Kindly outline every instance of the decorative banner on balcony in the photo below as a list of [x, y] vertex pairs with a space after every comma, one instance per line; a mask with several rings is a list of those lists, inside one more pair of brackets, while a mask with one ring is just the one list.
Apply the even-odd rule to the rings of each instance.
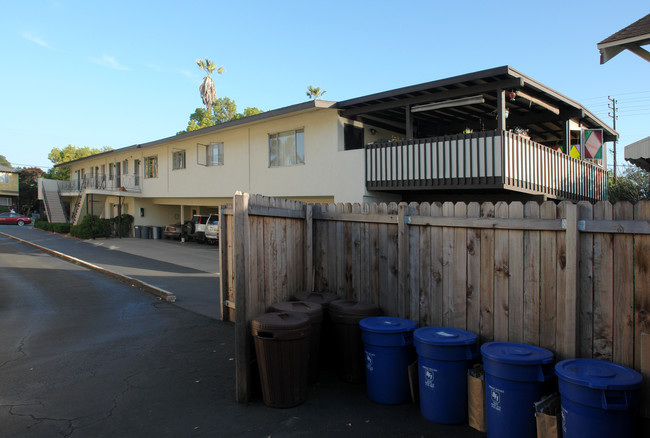
[[570, 156], [577, 159], [581, 159], [581, 145], [579, 144], [575, 145], [571, 145], [570, 152]]
[[584, 157], [586, 159], [602, 160], [603, 138], [603, 129], [595, 129], [591, 130], [585, 129], [583, 133]]

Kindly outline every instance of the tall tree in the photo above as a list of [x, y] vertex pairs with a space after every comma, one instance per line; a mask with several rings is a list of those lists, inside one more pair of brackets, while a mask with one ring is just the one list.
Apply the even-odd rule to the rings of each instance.
[[306, 96], [310, 98], [315, 100], [323, 96], [326, 92], [326, 90], [321, 90], [321, 87], [314, 87], [310, 84], [307, 88]]
[[4, 155], [0, 155], [0, 165], [7, 167], [12, 167], [11, 164]]
[[29, 168], [22, 168], [19, 177], [19, 196], [18, 207], [20, 212], [27, 215], [31, 212], [38, 209], [38, 178], [42, 176], [45, 172], [41, 169], [37, 167], [33, 167]]
[[199, 67], [207, 73], [207, 76], [203, 78], [203, 81], [199, 89], [204, 105], [209, 112], [217, 99], [216, 90], [211, 75], [215, 70], [217, 74], [221, 74], [226, 71], [223, 66], [217, 68], [215, 63], [207, 58], [205, 60], [197, 59], [196, 62]]
[[[61, 149], [54, 147], [48, 155], [48, 159], [55, 165], [57, 165], [82, 158], [111, 150], [113, 148], [106, 146], [102, 148], [78, 147], [71, 145], [69, 145]], [[69, 180], [70, 176], [70, 169], [66, 167], [54, 167], [48, 172], [47, 177], [51, 179]]]
[[212, 112], [202, 108], [197, 108], [194, 113], [190, 115], [190, 119], [186, 130], [177, 132], [177, 134], [193, 131], [229, 121], [251, 116], [257, 114], [264, 112], [256, 107], [246, 107], [242, 113], [238, 113], [235, 101], [227, 97], [217, 98], [212, 107]]

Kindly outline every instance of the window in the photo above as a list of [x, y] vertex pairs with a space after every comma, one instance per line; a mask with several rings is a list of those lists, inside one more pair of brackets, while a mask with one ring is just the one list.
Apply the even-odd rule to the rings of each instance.
[[158, 163], [157, 156], [153, 156], [149, 157], [145, 157], [144, 162], [144, 178], [157, 178], [158, 172]]
[[288, 166], [300, 164], [304, 164], [304, 129], [301, 129], [286, 131], [273, 134], [269, 134], [269, 166], [273, 167]]
[[172, 169], [174, 170], [183, 169], [186, 167], [186, 163], [185, 159], [186, 157], [185, 150], [176, 150], [172, 152]]
[[362, 127], [358, 127], [351, 124], [344, 124], [344, 150], [349, 150], [360, 149], [364, 147], [364, 130]]
[[9, 173], [1, 172], [0, 173], [0, 183], [8, 184], [9, 182]]
[[206, 161], [208, 166], [224, 165], [223, 154], [223, 142], [211, 142], [207, 150], [207, 157]]
[[8, 197], [0, 197], [0, 205], [5, 206], [11, 206], [12, 204], [12, 198]]

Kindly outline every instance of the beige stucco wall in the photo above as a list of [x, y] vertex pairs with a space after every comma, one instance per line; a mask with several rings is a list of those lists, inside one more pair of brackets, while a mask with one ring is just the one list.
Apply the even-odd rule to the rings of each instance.
[[[133, 173], [135, 160], [140, 160], [141, 193], [120, 192], [125, 198], [130, 199], [127, 212], [135, 217], [135, 225], [160, 225], [189, 220], [195, 210], [198, 215], [217, 212], [219, 206], [230, 203], [236, 191], [315, 202], [360, 202], [384, 200], [369, 195], [365, 190], [364, 149], [344, 151], [344, 123], [363, 125], [339, 117], [336, 109], [314, 108], [254, 122], [180, 139], [174, 138], [156, 145], [115, 151], [71, 164], [71, 175], [84, 173], [89, 176], [91, 168], [104, 166], [107, 175], [110, 163], [128, 161], [128, 175]], [[305, 163], [293, 166], [269, 167], [269, 134], [303, 128]], [[206, 145], [212, 142], [224, 142], [224, 165], [202, 166], [198, 161], [204, 162], [204, 148], [198, 148], [197, 143]], [[144, 178], [145, 157], [156, 156], [158, 160], [158, 178]], [[365, 142], [383, 138], [391, 138], [395, 133], [376, 128], [365, 127]], [[172, 171], [172, 153], [178, 150], [185, 150], [186, 168]], [[103, 214], [107, 217], [112, 217], [111, 205], [118, 201], [106, 198]], [[144, 208], [145, 216], [140, 217], [140, 208]]]

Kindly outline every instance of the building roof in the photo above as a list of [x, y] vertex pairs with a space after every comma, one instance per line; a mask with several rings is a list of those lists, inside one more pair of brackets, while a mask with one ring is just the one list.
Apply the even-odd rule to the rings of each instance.
[[548, 144], [564, 139], [565, 120], [577, 118], [588, 128], [603, 128], [606, 141], [613, 141], [619, 136], [615, 131], [580, 104], [509, 66], [505, 66], [379, 93], [339, 102], [336, 106], [344, 117], [354, 118], [394, 130], [404, 129], [406, 120], [405, 107], [429, 104], [433, 102], [459, 101], [473, 97], [482, 97], [483, 101], [450, 108], [423, 111], [415, 114], [416, 122], [420, 128], [416, 138], [431, 137], [461, 132], [467, 127], [477, 131], [496, 129], [497, 90], [516, 93], [515, 99], [507, 101], [508, 113], [507, 126], [525, 126], [535, 141]]
[[[512, 127], [526, 126], [532, 139], [540, 143], [553, 145], [564, 138], [567, 119], [579, 119], [585, 128], [603, 129], [605, 141], [613, 141], [619, 136], [614, 130], [577, 102], [508, 66], [495, 68], [382, 92], [338, 102], [314, 100], [266, 112], [166, 138], [102, 153], [91, 157], [123, 152], [130, 149], [145, 148], [202, 135], [252, 123], [318, 109], [336, 109], [342, 117], [362, 121], [368, 124], [396, 132], [406, 132], [406, 106], [415, 111], [415, 106], [463, 100], [470, 103], [447, 108], [414, 112], [409, 115], [417, 127], [416, 137], [423, 138], [461, 132], [468, 127], [476, 131], [496, 129], [496, 116], [497, 94], [499, 90], [516, 93], [515, 99], [507, 102], [508, 117], [507, 124]], [[62, 166], [92, 158], [87, 157], [58, 165]]]
[[635, 165], [648, 171], [650, 171], [650, 137], [647, 137], [643, 139], [624, 147], [624, 158]]
[[16, 169], [13, 169], [13, 168], [0, 165], [0, 172], [11, 173], [20, 173], [20, 171]]
[[650, 62], [650, 53], [640, 46], [650, 44], [650, 13], [630, 25], [622, 29], [600, 42], [597, 46], [601, 54], [600, 63], [603, 64], [610, 60], [625, 49], [629, 50]]

